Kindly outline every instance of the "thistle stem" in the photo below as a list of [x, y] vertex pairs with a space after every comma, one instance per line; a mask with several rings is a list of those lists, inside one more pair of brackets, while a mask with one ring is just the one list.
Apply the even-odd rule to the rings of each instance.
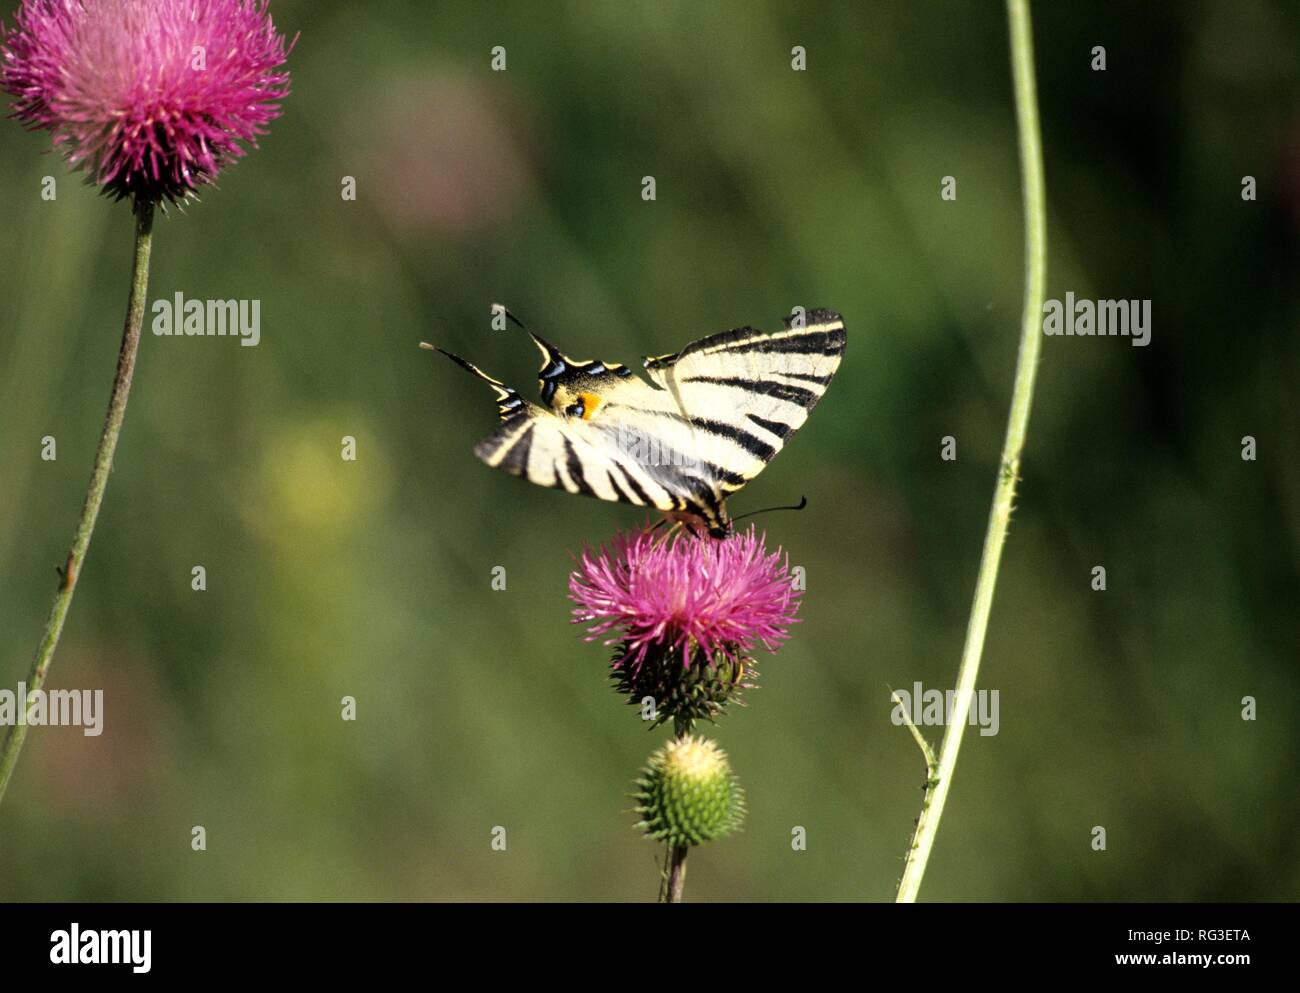
[[947, 723], [937, 765], [928, 779], [925, 798], [897, 893], [897, 903], [913, 903], [918, 894], [951, 785], [972, 702], [1009, 518], [1012, 510], [1035, 381], [1041, 340], [1040, 326], [1046, 275], [1046, 215], [1041, 143], [1035, 81], [1030, 16], [1027, 0], [1007, 0], [1007, 5], [1025, 219], [1025, 284], [1021, 334], [1009, 417], [959, 673], [955, 705]]
[[684, 845], [671, 846], [671, 862], [668, 879], [666, 899], [667, 903], [682, 903], [686, 873], [686, 861], [690, 846]]
[[[89, 483], [71, 546], [61, 572], [62, 578], [33, 661], [27, 684], [29, 696], [42, 688], [61, 634], [93, 532], [106, 487], [129, 396], [145, 309], [151, 248], [154, 207], [153, 200], [140, 199], [135, 202], [134, 254], [128, 303], [114, 381]], [[10, 730], [0, 754], [0, 802], [4, 796], [26, 736], [25, 713]]]
[[[669, 867], [666, 886], [661, 892], [661, 902], [670, 903], [682, 903], [684, 888], [687, 867], [686, 862], [689, 851], [689, 845], [669, 845]], [[676, 718], [674, 724], [675, 737], [679, 740], [688, 736], [692, 732], [693, 721], [688, 718]]]

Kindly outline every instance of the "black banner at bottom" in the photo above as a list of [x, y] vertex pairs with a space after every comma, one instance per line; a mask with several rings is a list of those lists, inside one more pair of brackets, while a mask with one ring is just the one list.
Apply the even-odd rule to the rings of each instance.
[[619, 983], [635, 972], [664, 979], [741, 978], [758, 969], [769, 979], [775, 966], [816, 973], [835, 967], [862, 981], [899, 975], [929, 982], [948, 970], [972, 970], [971, 978], [1111, 975], [1186, 981], [1200, 975], [1220, 984], [1279, 972], [1293, 956], [1295, 904], [1209, 905], [751, 905], [687, 904], [675, 907], [621, 905], [139, 904], [9, 904], [0, 909], [0, 939], [6, 979], [47, 978], [151, 982], [191, 978], [291, 977], [297, 980], [396, 977], [424, 968], [431, 978], [457, 966], [491, 980], [508, 980], [514, 972], [535, 983], [545, 969], [557, 981], [582, 975]]

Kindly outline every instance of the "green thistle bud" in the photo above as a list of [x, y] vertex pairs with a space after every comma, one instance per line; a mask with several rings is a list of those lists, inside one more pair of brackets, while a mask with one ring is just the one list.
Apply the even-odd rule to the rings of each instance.
[[730, 702], [743, 707], [742, 690], [756, 688], [759, 673], [753, 658], [732, 658], [720, 651], [712, 658], [696, 646], [690, 666], [684, 666], [679, 657], [670, 653], [664, 659], [653, 653], [636, 666], [627, 661], [624, 646], [619, 647], [611, 660], [610, 676], [616, 691], [627, 697], [630, 705], [644, 709], [648, 699], [654, 706], [646, 714], [651, 729], [670, 721], [685, 722], [714, 721], [721, 716]]
[[652, 755], [636, 784], [637, 790], [633, 797], [639, 804], [634, 810], [642, 818], [636, 826], [653, 838], [674, 845], [697, 845], [724, 836], [739, 828], [745, 812], [743, 791], [731, 770], [726, 755], [713, 741], [688, 736], [670, 741]]

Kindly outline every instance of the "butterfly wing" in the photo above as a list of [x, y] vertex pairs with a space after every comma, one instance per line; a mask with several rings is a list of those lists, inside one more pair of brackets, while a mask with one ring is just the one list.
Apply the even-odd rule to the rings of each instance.
[[700, 518], [714, 535], [726, 534], [729, 526], [723, 500], [757, 475], [807, 418], [840, 364], [846, 337], [840, 315], [817, 309], [799, 327], [787, 318], [785, 331], [767, 334], [745, 327], [692, 342], [679, 353], [646, 360], [646, 370], [660, 388], [654, 388], [621, 364], [571, 358], [535, 334], [531, 335], [544, 357], [539, 376], [542, 405], [531, 402], [464, 359], [444, 351], [445, 355], [490, 385], [496, 394], [501, 425], [473, 449], [488, 465], [546, 487]]
[[646, 371], [675, 401], [695, 430], [696, 452], [701, 459], [718, 468], [722, 494], [733, 493], [755, 477], [798, 430], [824, 394], [842, 360], [847, 338], [841, 315], [828, 310], [812, 310], [798, 323], [786, 317], [784, 331], [767, 334], [748, 327], [719, 333], [689, 344], [680, 353], [645, 360]]
[[689, 455], [695, 434], [669, 395], [652, 387], [622, 365], [572, 360], [537, 338], [547, 358], [541, 372], [543, 406], [523, 399], [519, 394], [460, 357], [444, 351], [448, 357], [484, 381], [496, 392], [501, 425], [473, 448], [476, 455], [487, 464], [540, 485], [607, 500], [700, 516], [712, 526], [723, 526], [714, 513], [713, 487], [703, 478]]

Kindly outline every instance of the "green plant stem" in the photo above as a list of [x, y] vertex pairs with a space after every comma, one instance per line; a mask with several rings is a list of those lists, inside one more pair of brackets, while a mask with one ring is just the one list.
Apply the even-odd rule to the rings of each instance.
[[684, 887], [686, 875], [686, 861], [690, 846], [684, 845], [671, 846], [671, 864], [668, 878], [666, 903], [681, 903], [683, 899]]
[[[670, 903], [681, 903], [683, 899], [684, 887], [686, 875], [686, 862], [689, 851], [689, 845], [668, 845], [669, 868], [665, 886], [661, 890], [661, 902]], [[674, 724], [675, 737], [680, 740], [692, 732], [693, 723], [690, 719], [676, 718]]]
[[973, 698], [1004, 543], [1013, 503], [1034, 388], [1041, 340], [1040, 326], [1046, 277], [1046, 214], [1040, 131], [1035, 84], [1031, 24], [1027, 0], [1007, 0], [1025, 221], [1025, 284], [1021, 333], [1010, 412], [959, 673], [955, 705], [948, 718], [935, 774], [929, 778], [922, 808], [897, 893], [897, 902], [914, 902], [920, 888], [951, 785]]
[[[135, 204], [134, 254], [128, 303], [114, 381], [90, 480], [71, 546], [61, 573], [62, 577], [28, 676], [27, 689], [29, 695], [42, 688], [56, 649], [89, 546], [110, 473], [115, 449], [124, 419], [139, 344], [146, 301], [153, 226], [154, 204], [151, 200], [138, 200]], [[24, 713], [9, 732], [0, 755], [0, 802], [4, 796], [26, 736], [27, 727]]]

